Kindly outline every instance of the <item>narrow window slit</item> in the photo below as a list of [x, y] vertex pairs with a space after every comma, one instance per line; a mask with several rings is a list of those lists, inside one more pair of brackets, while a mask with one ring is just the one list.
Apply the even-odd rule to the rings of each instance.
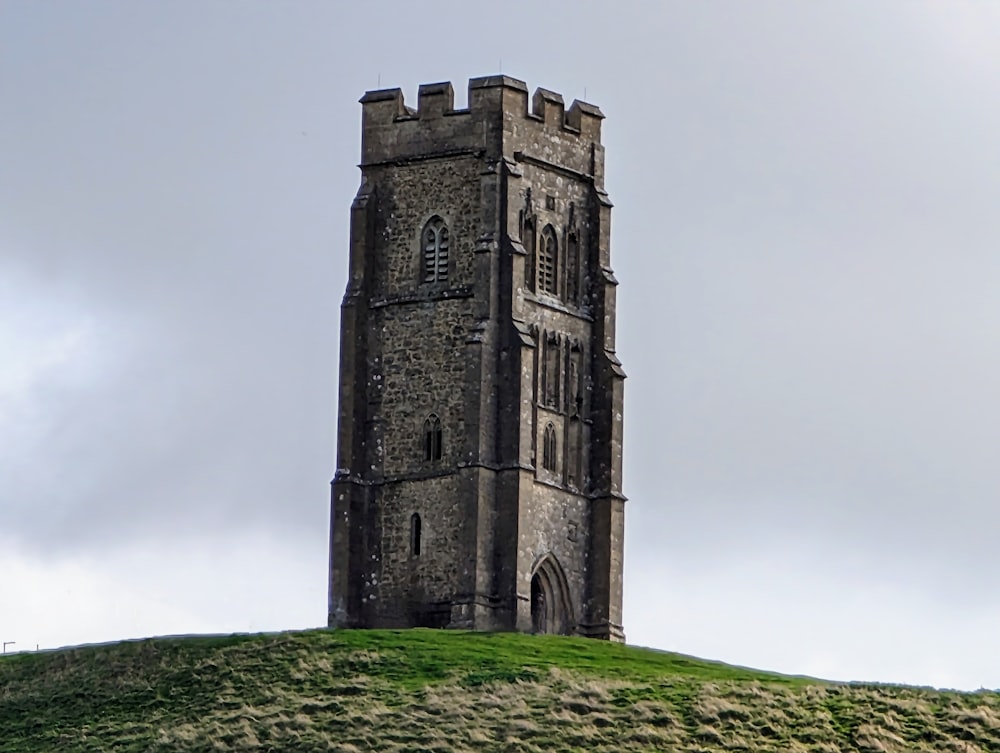
[[412, 556], [419, 557], [421, 553], [421, 519], [419, 513], [412, 513], [410, 521], [410, 551]]

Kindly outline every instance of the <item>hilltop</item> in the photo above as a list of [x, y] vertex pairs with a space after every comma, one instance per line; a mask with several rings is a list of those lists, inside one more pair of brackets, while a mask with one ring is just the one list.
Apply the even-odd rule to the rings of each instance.
[[0, 752], [53, 751], [396, 751], [824, 751], [951, 751], [969, 753], [1000, 750], [1000, 695], [992, 692], [963, 693], [909, 687], [841, 684], [761, 672], [667, 653], [583, 639], [501, 633], [318, 630], [277, 634], [152, 639], [7, 656], [0, 659]]

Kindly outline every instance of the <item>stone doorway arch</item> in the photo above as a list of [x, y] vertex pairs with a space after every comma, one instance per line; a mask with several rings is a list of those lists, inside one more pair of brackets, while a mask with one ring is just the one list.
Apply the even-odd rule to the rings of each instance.
[[569, 635], [574, 631], [575, 623], [572, 613], [572, 606], [569, 596], [569, 590], [564, 571], [553, 554], [549, 553], [540, 558], [533, 569], [530, 584], [531, 625], [533, 633]]

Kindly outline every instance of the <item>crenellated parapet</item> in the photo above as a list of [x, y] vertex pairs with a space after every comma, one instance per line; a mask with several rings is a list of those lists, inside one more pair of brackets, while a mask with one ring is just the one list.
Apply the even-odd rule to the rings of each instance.
[[[448, 157], [464, 153], [481, 155], [489, 159], [510, 158], [530, 151], [535, 144], [546, 144], [550, 153], [565, 152], [569, 157], [566, 168], [587, 175], [602, 172], [594, 162], [595, 153], [603, 163], [603, 151], [600, 147], [602, 112], [594, 105], [575, 99], [567, 110], [562, 95], [539, 87], [530, 99], [526, 82], [504, 75], [472, 78], [468, 84], [468, 107], [455, 110], [453, 85], [448, 81], [419, 86], [416, 108], [406, 105], [401, 88], [368, 91], [362, 98], [362, 165], [423, 159], [437, 155]], [[581, 150], [583, 144], [593, 145]]]

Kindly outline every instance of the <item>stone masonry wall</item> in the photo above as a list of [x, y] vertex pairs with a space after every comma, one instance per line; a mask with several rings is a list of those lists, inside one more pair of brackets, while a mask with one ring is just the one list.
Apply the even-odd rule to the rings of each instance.
[[[593, 235], [589, 226], [591, 193], [587, 181], [527, 162], [509, 191], [512, 206], [508, 210], [509, 223], [529, 210], [536, 222], [535, 244], [542, 229], [549, 224], [557, 231], [560, 288], [555, 296], [540, 289], [530, 278], [536, 266], [537, 248], [531, 246], [531, 236], [519, 237], [526, 251], [524, 283], [517, 291], [522, 316], [535, 340], [533, 390], [529, 403], [522, 402], [522, 419], [533, 427], [532, 459], [535, 470], [534, 481], [521, 504], [518, 544], [517, 590], [523, 604], [529, 598], [532, 570], [541, 556], [553, 554], [566, 575], [574, 624], [585, 619], [589, 552], [586, 545], [591, 535], [588, 493], [589, 482], [590, 394], [593, 388], [590, 364], [593, 330], [590, 302]], [[543, 394], [543, 369], [548, 349], [555, 347], [559, 396], [553, 405]], [[555, 427], [557, 438], [556, 468], [553, 473], [542, 466], [544, 428], [550, 423]], [[568, 263], [568, 237], [570, 230], [576, 235], [578, 258], [572, 269]], [[578, 276], [578, 290], [574, 301], [568, 294], [567, 275], [573, 270]], [[574, 359], [576, 383], [572, 385], [568, 361]], [[558, 160], [560, 156], [549, 150], [546, 157]], [[574, 405], [570, 396], [576, 394], [581, 401]]]
[[[382, 346], [380, 388], [381, 396], [379, 417], [383, 450], [382, 471], [387, 479], [406, 474], [433, 473], [439, 469], [453, 467], [461, 457], [464, 428], [464, 404], [468, 397], [463, 382], [465, 368], [463, 342], [468, 325], [469, 305], [467, 299], [431, 303], [399, 305], [378, 310], [371, 326], [379, 329]], [[425, 419], [433, 413], [440, 419], [442, 431], [441, 459], [425, 462], [423, 451], [423, 427]]]
[[[473, 263], [474, 242], [479, 232], [479, 161], [470, 157], [378, 167], [369, 173], [379, 203], [371, 290], [371, 328], [375, 338], [371, 388], [378, 410], [373, 445], [381, 451], [379, 467], [384, 481], [376, 497], [381, 531], [376, 614], [388, 624], [439, 625], [448, 619], [448, 603], [455, 593], [463, 545], [459, 542], [466, 526], [459, 509], [458, 479], [451, 472], [463, 456], [466, 400], [476, 399], [465, 382], [465, 341], [472, 323]], [[421, 234], [428, 220], [438, 215], [449, 228], [448, 275], [445, 281], [424, 282]], [[428, 460], [424, 456], [424, 422], [432, 413], [441, 421], [441, 458]], [[416, 557], [411, 550], [410, 531], [413, 512], [421, 519], [421, 553]]]
[[[459, 504], [460, 498], [458, 480], [453, 473], [439, 477], [393, 483], [383, 487], [380, 500], [382, 527], [381, 558], [381, 575], [376, 612], [389, 619], [388, 624], [444, 627], [447, 623], [449, 606], [462, 571], [468, 568], [468, 564], [461, 556], [464, 527]], [[419, 557], [412, 552], [410, 522], [414, 512], [421, 518], [421, 542]]]
[[589, 540], [590, 526], [587, 499], [566, 490], [535, 481], [530, 492], [521, 503], [521, 522], [517, 544], [518, 574], [517, 588], [523, 599], [530, 595], [530, 585], [533, 568], [541, 557], [550, 553], [555, 556], [562, 568], [568, 582], [573, 613], [571, 617], [575, 624], [585, 617], [583, 613], [586, 590], [587, 566], [587, 550], [584, 544]]
[[[451, 84], [421, 85], [416, 109], [406, 106], [399, 90], [368, 92], [362, 100], [362, 192], [370, 208], [354, 236], [366, 238], [352, 253], [351, 317], [361, 326], [344, 331], [351, 374], [342, 376], [354, 397], [341, 411], [341, 435], [352, 442], [335, 480], [334, 519], [342, 532], [330, 540], [351, 547], [350, 557], [331, 555], [331, 583], [352, 590], [352, 599], [331, 591], [331, 603], [341, 610], [331, 623], [379, 626], [461, 626], [532, 629], [531, 586], [535, 567], [555, 561], [569, 607], [567, 630], [621, 639], [621, 495], [603, 449], [620, 446], [621, 373], [613, 354], [614, 296], [608, 253], [608, 212], [600, 131], [602, 115], [596, 107], [577, 102], [567, 111], [560, 96], [540, 88], [530, 100], [524, 83], [501, 75], [470, 80], [468, 110], [455, 110]], [[435, 214], [449, 227], [448, 279], [425, 282], [421, 230]], [[538, 258], [523, 224], [531, 217], [536, 241], [548, 224], [556, 231], [559, 284], [553, 294], [535, 284]], [[422, 427], [430, 413], [441, 419], [441, 458], [425, 458]], [[550, 422], [557, 438], [554, 468], [543, 468], [544, 429]], [[411, 525], [415, 513], [421, 519], [420, 552], [414, 552]], [[579, 252], [574, 266], [567, 256], [571, 236]]]
[[[378, 271], [374, 284], [375, 295], [391, 299], [404, 295], [423, 292], [429, 294], [445, 289], [471, 285], [473, 281], [473, 248], [480, 231], [479, 200], [479, 174], [482, 169], [481, 161], [470, 156], [435, 160], [373, 169], [369, 177], [377, 187], [380, 213]], [[422, 278], [422, 253], [420, 235], [427, 221], [434, 215], [442, 216], [450, 231], [449, 272], [447, 283], [423, 283]]]

